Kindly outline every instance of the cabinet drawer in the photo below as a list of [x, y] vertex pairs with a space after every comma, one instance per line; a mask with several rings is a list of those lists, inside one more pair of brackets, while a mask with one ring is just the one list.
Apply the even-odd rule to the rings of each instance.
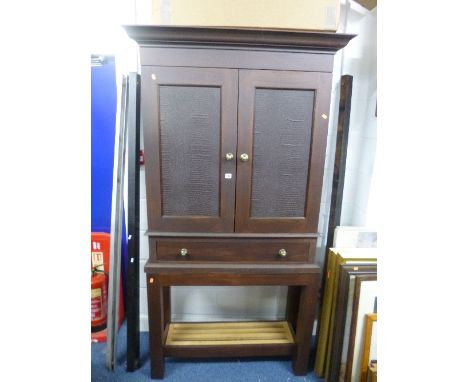
[[161, 261], [191, 261], [242, 262], [304, 262], [313, 261], [313, 255], [315, 251], [315, 240], [249, 240], [245, 239], [241, 240], [209, 240], [181, 239], [179, 240], [155, 240], [156, 258]]

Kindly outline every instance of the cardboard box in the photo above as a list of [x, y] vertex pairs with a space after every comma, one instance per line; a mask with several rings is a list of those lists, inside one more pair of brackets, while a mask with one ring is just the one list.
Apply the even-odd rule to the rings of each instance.
[[287, 1], [281, 0], [201, 0], [197, 1], [189, 0], [152, 0], [152, 19], [154, 24], [161, 25], [206, 26], [274, 28], [285, 29], [299, 29], [333, 31], [338, 30], [340, 4], [340, 0], [291, 0]]
[[377, 0], [356, 0], [354, 1], [367, 9], [371, 11], [372, 10], [377, 6]]

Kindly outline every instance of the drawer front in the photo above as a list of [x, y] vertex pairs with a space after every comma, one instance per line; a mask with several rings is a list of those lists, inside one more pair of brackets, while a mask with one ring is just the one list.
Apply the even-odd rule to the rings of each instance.
[[315, 250], [315, 240], [238, 240], [218, 240], [209, 240], [183, 239], [171, 240], [168, 239], [164, 240], [155, 240], [155, 245], [156, 259], [160, 261], [191, 261], [240, 262], [306, 262], [313, 261]]

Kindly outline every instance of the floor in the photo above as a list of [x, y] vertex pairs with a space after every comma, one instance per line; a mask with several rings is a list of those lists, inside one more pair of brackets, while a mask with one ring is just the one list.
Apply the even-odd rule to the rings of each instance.
[[[216, 382], [220, 381], [239, 382], [293, 381], [314, 382], [323, 382], [324, 379], [316, 377], [312, 371], [305, 376], [297, 377], [292, 373], [291, 362], [289, 358], [242, 359], [191, 360], [167, 358], [164, 382]], [[93, 382], [114, 382], [125, 381], [134, 382], [151, 381], [148, 341], [148, 332], [142, 332], [140, 338], [141, 367], [133, 372], [126, 372], [126, 328], [125, 321], [119, 332], [117, 343], [117, 366], [113, 372], [108, 371], [105, 365], [106, 343], [92, 343], [91, 375]]]

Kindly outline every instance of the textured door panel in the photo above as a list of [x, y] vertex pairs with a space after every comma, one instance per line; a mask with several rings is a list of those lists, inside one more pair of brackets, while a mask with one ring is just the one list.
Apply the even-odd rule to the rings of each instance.
[[255, 106], [253, 140], [253, 155], [251, 217], [305, 217], [305, 208], [311, 137], [312, 118], [314, 99], [314, 91], [293, 90], [257, 89], [255, 93]]
[[[147, 66], [142, 68], [142, 99], [143, 109], [151, 111], [143, 114], [147, 197], [148, 203], [148, 227], [150, 231], [232, 232], [234, 228], [235, 182], [236, 167], [234, 160], [230, 161], [223, 159], [227, 152], [236, 153], [238, 71], [226, 69], [178, 68]], [[232, 174], [230, 179], [225, 179], [224, 173]]]
[[322, 187], [323, 168], [327, 136], [328, 115], [330, 94], [329, 87], [331, 77], [330, 73], [243, 70], [239, 70], [238, 140], [238, 158], [243, 154], [247, 154], [249, 159], [245, 161], [238, 161], [236, 199], [236, 232], [316, 232]]
[[208, 87], [160, 86], [160, 112], [161, 150], [162, 212], [164, 216], [219, 216], [219, 211], [220, 127], [221, 89]]

